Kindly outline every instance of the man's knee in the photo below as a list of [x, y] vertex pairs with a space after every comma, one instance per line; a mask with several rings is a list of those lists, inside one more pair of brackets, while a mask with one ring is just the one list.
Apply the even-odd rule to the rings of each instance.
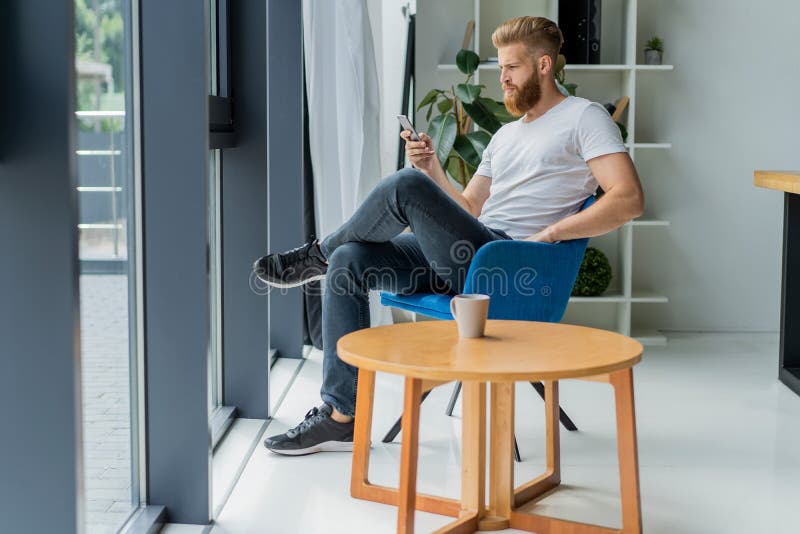
[[419, 193], [424, 192], [432, 186], [438, 187], [432, 179], [421, 171], [414, 168], [404, 168], [389, 177], [386, 185], [401, 193]]
[[382, 261], [377, 249], [377, 243], [347, 242], [336, 248], [329, 259], [329, 265], [326, 277], [328, 281], [329, 287], [372, 289], [389, 285], [393, 282], [396, 276], [396, 272]]
[[364, 271], [369, 267], [371, 260], [371, 255], [369, 251], [369, 244], [358, 242], [345, 242], [337, 247], [328, 259], [328, 266], [326, 278], [331, 282], [339, 284], [347, 283], [348, 285], [357, 280], [360, 280]]
[[329, 267], [328, 271], [336, 267], [341, 267], [348, 268], [366, 266], [365, 264], [368, 260], [370, 256], [367, 243], [355, 242], [345, 242], [337, 247], [328, 259]]

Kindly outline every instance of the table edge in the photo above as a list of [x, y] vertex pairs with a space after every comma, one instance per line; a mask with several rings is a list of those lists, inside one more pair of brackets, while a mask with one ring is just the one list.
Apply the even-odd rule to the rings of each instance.
[[347, 363], [360, 369], [378, 372], [383, 372], [412, 378], [434, 380], [457, 381], [508, 382], [539, 381], [548, 381], [584, 378], [603, 375], [633, 367], [642, 361], [643, 349], [640, 344], [641, 349], [637, 355], [632, 357], [628, 360], [609, 365], [575, 370], [569, 373], [555, 372], [526, 373], [520, 372], [504, 372], [490, 378], [485, 376], [486, 372], [459, 372], [428, 369], [421, 369], [396, 363], [388, 364], [386, 362], [371, 360], [366, 357], [352, 354], [346, 351], [339, 351], [338, 357]]

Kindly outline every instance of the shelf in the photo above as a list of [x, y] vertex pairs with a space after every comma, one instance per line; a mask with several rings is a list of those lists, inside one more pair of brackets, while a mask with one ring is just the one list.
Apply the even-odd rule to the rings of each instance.
[[632, 145], [629, 143], [625, 143], [625, 146], [629, 148], [631, 147], [638, 149], [671, 149], [673, 144], [669, 143], [633, 143]]
[[631, 298], [629, 300], [633, 303], [667, 303], [669, 299], [665, 296], [651, 292], [645, 291], [634, 291]]
[[[457, 64], [438, 64], [437, 69], [441, 71], [458, 71]], [[484, 70], [492, 67], [496, 68], [498, 64], [489, 65], [491, 64], [485, 64], [481, 63], [478, 68], [480, 70]]]
[[611, 293], [606, 293], [600, 296], [590, 297], [570, 296], [569, 302], [583, 303], [587, 302], [594, 303], [617, 303], [626, 302], [627, 298], [620, 293], [610, 292]]
[[665, 296], [645, 291], [635, 291], [630, 298], [618, 292], [612, 292], [596, 297], [570, 297], [569, 302], [582, 303], [623, 303], [627, 302], [636, 303], [667, 303], [669, 299]]
[[639, 64], [634, 68], [638, 71], [670, 71], [674, 69], [674, 65], [653, 65]]
[[[619, 72], [631, 71], [634, 67], [632, 65], [614, 64], [567, 64], [564, 70], [571, 71], [585, 71], [590, 72], [594, 71]], [[480, 70], [498, 70], [498, 62], [482, 61], [477, 68]], [[457, 64], [438, 64], [437, 68], [441, 71], [458, 71]]]
[[565, 70], [570, 71], [613, 71], [620, 72], [629, 71], [633, 69], [632, 65], [616, 64], [565, 64]]
[[665, 227], [670, 225], [669, 221], [663, 220], [648, 220], [636, 219], [624, 224], [627, 226], [650, 227]]
[[[646, 65], [642, 64], [638, 65], [624, 64], [567, 64], [564, 70], [571, 71], [583, 71], [590, 72], [595, 71], [618, 72], [623, 72], [635, 70], [638, 71], [670, 71], [674, 69], [674, 65]], [[482, 61], [477, 68], [480, 70], [497, 70], [499, 64], [495, 61]], [[456, 64], [447, 63], [445, 64], [438, 64], [438, 70], [458, 70]]]

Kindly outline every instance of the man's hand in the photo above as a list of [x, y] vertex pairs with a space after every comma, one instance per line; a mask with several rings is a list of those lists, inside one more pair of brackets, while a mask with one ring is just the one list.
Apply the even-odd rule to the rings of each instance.
[[550, 226], [541, 231], [525, 239], [527, 241], [539, 242], [552, 243], [557, 240], [554, 235], [553, 228], [554, 227]]
[[413, 166], [429, 175], [433, 173], [437, 167], [441, 168], [433, 146], [432, 138], [424, 133], [419, 133], [421, 141], [413, 141], [410, 139], [411, 133], [409, 130], [403, 130], [400, 135], [406, 142], [406, 153]]

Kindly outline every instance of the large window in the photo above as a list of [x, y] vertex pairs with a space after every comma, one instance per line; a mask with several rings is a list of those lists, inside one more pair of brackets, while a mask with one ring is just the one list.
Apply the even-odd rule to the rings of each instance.
[[88, 533], [116, 532], [139, 504], [138, 452], [137, 391], [138, 376], [136, 303], [135, 174], [131, 87], [132, 0], [75, 0], [75, 30], [77, 119], [79, 124], [78, 161], [79, 234], [81, 325], [84, 476], [86, 503], [85, 524]]

